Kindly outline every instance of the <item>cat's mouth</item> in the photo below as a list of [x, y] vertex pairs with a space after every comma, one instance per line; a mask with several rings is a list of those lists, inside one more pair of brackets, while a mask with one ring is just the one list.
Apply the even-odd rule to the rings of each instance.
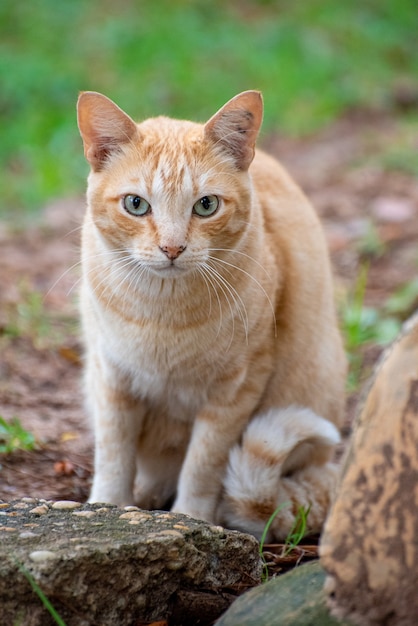
[[164, 264], [158, 265], [153, 265], [149, 267], [151, 271], [160, 277], [164, 278], [168, 277], [173, 278], [185, 274], [190, 268], [183, 266], [179, 264], [175, 261], [168, 262]]

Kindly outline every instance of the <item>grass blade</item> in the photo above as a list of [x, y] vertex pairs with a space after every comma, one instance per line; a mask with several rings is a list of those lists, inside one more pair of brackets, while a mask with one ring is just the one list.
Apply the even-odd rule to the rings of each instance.
[[289, 502], [284, 502], [279, 505], [272, 514], [268, 520], [265, 526], [260, 540], [259, 551], [260, 556], [263, 563], [263, 569], [262, 582], [266, 582], [268, 579], [268, 569], [263, 553], [264, 546], [268, 532], [270, 528], [273, 521], [280, 511], [287, 506], [291, 506]]
[[17, 562], [18, 569], [26, 578], [34, 591], [41, 601], [45, 608], [50, 614], [58, 625], [59, 626], [67, 626], [52, 604], [43, 592], [33, 577], [30, 573], [21, 563]]
[[294, 548], [298, 546], [304, 537], [306, 533], [307, 525], [307, 519], [311, 509], [311, 504], [307, 507], [300, 506], [297, 511], [292, 527], [285, 541], [285, 545], [284, 549], [283, 556], [287, 556]]

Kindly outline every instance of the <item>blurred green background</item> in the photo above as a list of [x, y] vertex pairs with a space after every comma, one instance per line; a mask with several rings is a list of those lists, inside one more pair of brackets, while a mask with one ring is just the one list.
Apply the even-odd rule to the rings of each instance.
[[313, 132], [352, 108], [391, 109], [395, 90], [412, 85], [418, 76], [418, 13], [416, 0], [364, 0], [358, 2], [323, 0], [235, 0], [231, 1], [163, 0], [0, 0], [0, 216], [23, 214], [36, 211], [51, 198], [83, 191], [87, 172], [75, 118], [75, 103], [79, 90], [98, 90], [112, 98], [133, 117], [139, 119], [159, 113], [199, 120], [205, 120], [226, 101], [241, 90], [256, 88], [264, 92], [266, 110], [263, 134], [275, 131], [297, 135]]

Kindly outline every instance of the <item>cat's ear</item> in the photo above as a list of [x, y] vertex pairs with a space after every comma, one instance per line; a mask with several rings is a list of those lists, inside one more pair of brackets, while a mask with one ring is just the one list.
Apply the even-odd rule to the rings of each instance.
[[83, 140], [85, 156], [94, 171], [100, 171], [110, 153], [118, 150], [121, 145], [130, 141], [137, 134], [137, 127], [133, 120], [118, 107], [115, 103], [105, 96], [95, 92], [82, 92], [79, 97], [77, 107], [78, 126]]
[[263, 101], [260, 91], [246, 91], [236, 96], [224, 105], [205, 125], [205, 137], [220, 146], [230, 155], [234, 158], [237, 166], [240, 170], [247, 170], [254, 157], [255, 144], [262, 121], [263, 113]]

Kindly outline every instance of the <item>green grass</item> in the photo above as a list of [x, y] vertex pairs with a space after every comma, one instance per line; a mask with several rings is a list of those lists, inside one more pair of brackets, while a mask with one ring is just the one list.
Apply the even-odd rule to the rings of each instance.
[[58, 626], [66, 626], [66, 624], [50, 601], [39, 586], [29, 571], [21, 564], [17, 562], [18, 569], [25, 577], [28, 581], [32, 589], [36, 594], [42, 603], [45, 608], [54, 620]]
[[384, 306], [384, 311], [391, 315], [395, 316], [402, 321], [406, 320], [411, 315], [418, 309], [418, 278], [416, 278], [402, 285], [389, 297]]
[[[225, 3], [220, 0], [132, 0], [116, 4], [106, 0], [37, 0], [30, 2], [3, 0], [0, 4], [0, 111], [2, 130], [0, 146], [0, 215], [14, 215], [36, 211], [42, 203], [55, 196], [82, 191], [87, 171], [75, 122], [75, 101], [80, 90], [91, 89], [106, 93], [137, 119], [161, 113], [204, 120], [235, 93], [248, 88], [261, 88], [266, 100], [265, 132], [275, 129], [297, 134], [311, 132], [353, 106], [381, 107], [386, 105], [399, 80], [412, 82], [418, 71], [418, 54], [416, 46], [416, 3], [412, 0], [365, 0], [361, 3], [315, 0], [291, 3], [283, 0], [235, 0]], [[409, 150], [388, 156], [391, 165], [406, 167]]]
[[357, 280], [353, 288], [340, 308], [340, 316], [349, 364], [348, 391], [355, 391], [358, 387], [362, 373], [364, 350], [367, 346], [374, 345], [386, 346], [395, 339], [401, 329], [402, 322], [414, 312], [418, 305], [418, 280], [416, 279], [402, 285], [385, 301], [379, 309], [365, 304], [365, 296], [368, 268], [365, 264], [360, 270]]
[[13, 418], [7, 422], [3, 417], [0, 416], [0, 454], [7, 454], [15, 451], [16, 450], [31, 450], [35, 448], [36, 442], [33, 434], [25, 430], [20, 422], [17, 418]]
[[26, 284], [22, 283], [19, 287], [21, 298], [19, 302], [9, 310], [9, 321], [1, 331], [4, 336], [10, 338], [23, 336], [31, 338], [37, 347], [42, 347], [43, 343], [51, 336], [51, 322], [44, 307], [44, 295], [35, 290], [31, 290]]
[[285, 540], [283, 551], [283, 556], [286, 556], [299, 545], [307, 533], [307, 520], [312, 506], [305, 507], [301, 505], [298, 508], [292, 527]]
[[0, 329], [0, 338], [7, 340], [18, 338], [25, 338], [30, 340], [36, 349], [40, 350], [59, 346], [69, 334], [78, 334], [78, 322], [71, 314], [52, 312], [47, 308], [45, 301], [45, 294], [35, 289], [23, 279], [17, 286], [19, 291], [19, 300], [15, 303], [10, 303], [4, 310], [5, 323]]
[[[283, 543], [282, 556], [285, 557], [294, 549], [298, 546], [307, 533], [307, 521], [311, 506], [305, 507], [301, 505], [299, 506], [292, 526], [288, 534]], [[267, 521], [260, 539], [259, 548], [259, 554], [263, 564], [262, 582], [267, 582], [269, 575], [268, 567], [263, 553], [267, 536], [271, 526], [278, 513], [284, 508], [290, 506], [290, 502], [284, 502], [279, 505]]]

